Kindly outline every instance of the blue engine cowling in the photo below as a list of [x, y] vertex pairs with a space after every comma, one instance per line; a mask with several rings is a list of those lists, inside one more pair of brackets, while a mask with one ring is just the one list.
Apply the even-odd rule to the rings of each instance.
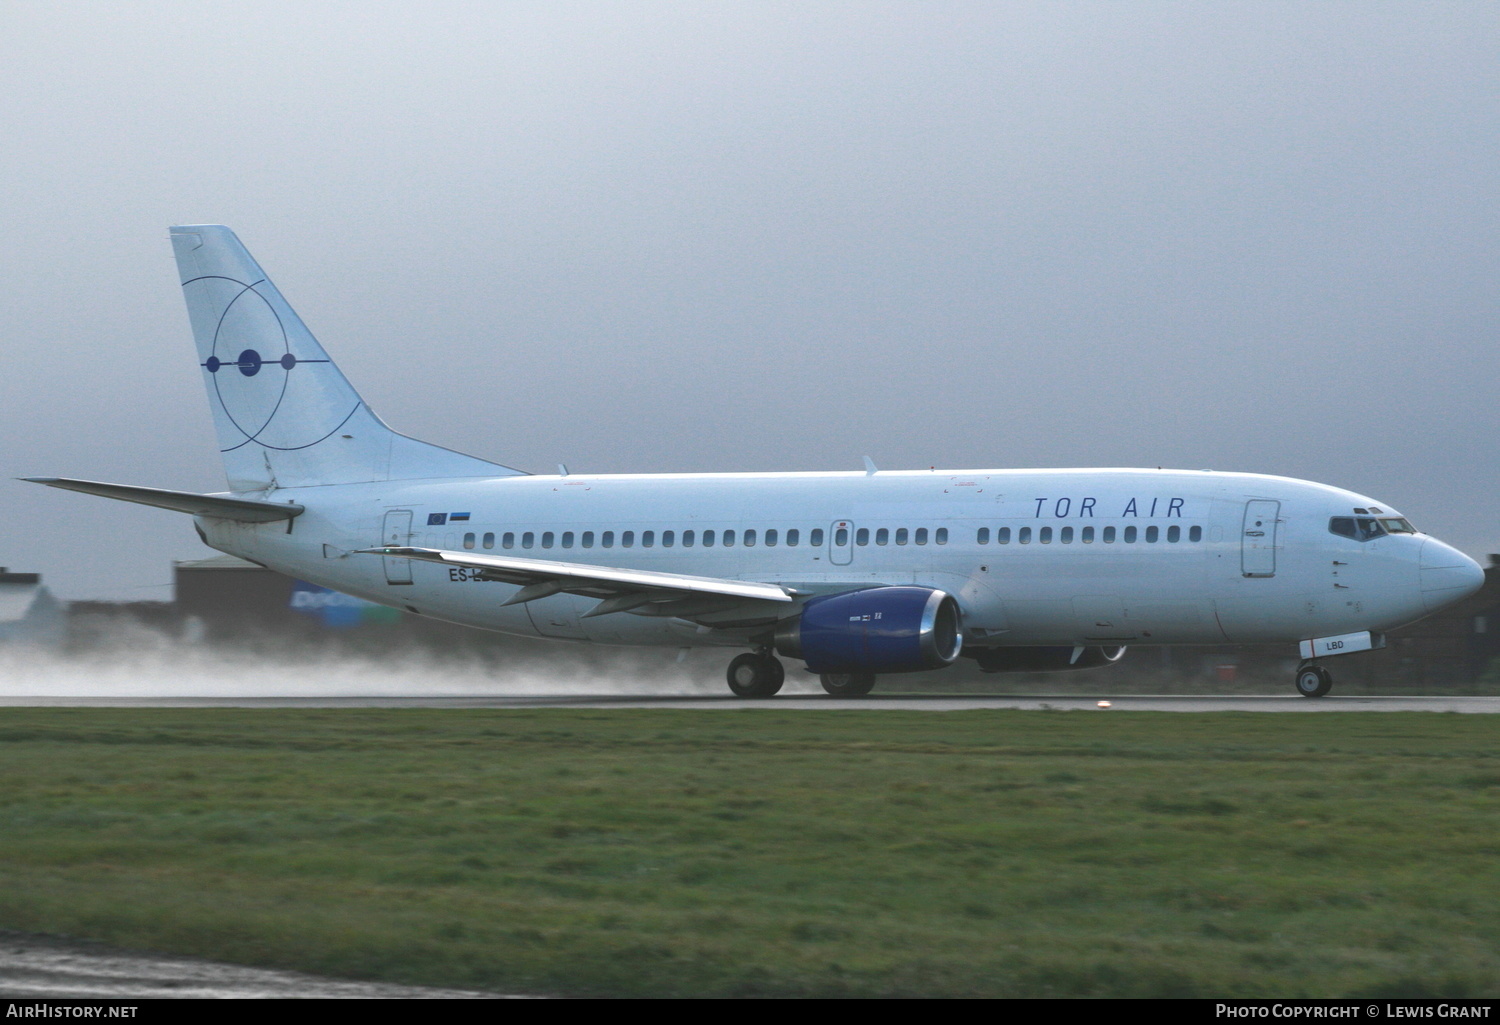
[[1120, 660], [1126, 651], [1124, 646], [1011, 646], [964, 652], [967, 656], [975, 658], [981, 671], [988, 673], [1009, 672], [1045, 672], [1090, 669], [1112, 664]]
[[911, 586], [884, 586], [811, 599], [803, 606], [800, 616], [776, 630], [775, 649], [785, 656], [803, 659], [811, 671], [819, 673], [867, 672], [882, 673], [914, 672], [946, 667], [956, 661], [962, 647], [961, 613], [956, 599], [940, 590]]

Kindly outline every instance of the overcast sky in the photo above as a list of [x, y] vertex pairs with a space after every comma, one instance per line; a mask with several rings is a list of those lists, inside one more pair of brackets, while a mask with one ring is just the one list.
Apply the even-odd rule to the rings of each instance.
[[[866, 452], [883, 468], [1156, 465], [1279, 473], [1337, 484], [1381, 498], [1476, 557], [1499, 550], [1496, 337], [1500, 308], [1500, 5], [1492, 3], [754, 2], [92, 3], [10, 0], [0, 6], [0, 195], [6, 367], [0, 377], [3, 476], [60, 475], [210, 492], [225, 487], [165, 229], [170, 223], [227, 223], [236, 230], [374, 409], [401, 431], [528, 470], [589, 472], [858, 468]], [[170, 560], [208, 557], [186, 517], [8, 481], [0, 485], [0, 564], [40, 572], [66, 598], [170, 599]]]

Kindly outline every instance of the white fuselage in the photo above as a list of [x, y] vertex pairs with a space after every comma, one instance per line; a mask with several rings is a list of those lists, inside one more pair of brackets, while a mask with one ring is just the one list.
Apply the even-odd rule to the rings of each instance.
[[537, 476], [328, 485], [282, 489], [255, 497], [300, 503], [307, 511], [289, 523], [243, 524], [220, 519], [197, 520], [211, 546], [311, 582], [439, 619], [508, 633], [606, 643], [687, 646], [738, 642], [683, 620], [622, 613], [581, 618], [597, 600], [566, 594], [503, 607], [518, 588], [457, 568], [354, 552], [377, 545], [403, 545], [775, 583], [820, 595], [876, 584], [913, 584], [945, 591], [958, 598], [968, 645], [1186, 644], [1285, 641], [1397, 627], [1473, 591], [1484, 578], [1472, 560], [1424, 534], [1390, 534], [1362, 542], [1330, 532], [1330, 519], [1372, 508], [1399, 517], [1388, 505], [1341, 489], [1282, 477], [1202, 471], [1081, 469], [847, 473]]

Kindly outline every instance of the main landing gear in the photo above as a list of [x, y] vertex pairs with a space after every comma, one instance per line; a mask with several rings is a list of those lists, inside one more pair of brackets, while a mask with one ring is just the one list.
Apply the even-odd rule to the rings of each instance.
[[[735, 695], [742, 698], [759, 699], [772, 697], [780, 691], [785, 679], [785, 671], [781, 662], [770, 652], [743, 653], [732, 660], [727, 669], [726, 676], [729, 687]], [[848, 673], [823, 673], [819, 678], [826, 693], [836, 697], [861, 697], [870, 693], [876, 683], [876, 674], [867, 672]]]
[[819, 677], [825, 692], [836, 697], [861, 697], [869, 694], [876, 682], [876, 674], [865, 672], [854, 673], [824, 673]]
[[732, 660], [726, 674], [728, 685], [735, 695], [742, 698], [768, 698], [778, 693], [784, 683], [785, 671], [781, 663], [775, 656], [768, 653], [744, 653]]
[[1331, 673], [1321, 665], [1311, 662], [1304, 662], [1298, 669], [1295, 679], [1295, 688], [1300, 695], [1307, 698], [1318, 698], [1324, 696], [1330, 691], [1333, 681]]

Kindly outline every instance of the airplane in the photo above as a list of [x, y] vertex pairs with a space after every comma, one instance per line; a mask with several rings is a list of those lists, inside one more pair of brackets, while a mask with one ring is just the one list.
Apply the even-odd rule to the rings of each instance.
[[802, 662], [834, 697], [863, 697], [886, 674], [942, 669], [969, 658], [984, 672], [1078, 670], [1115, 664], [1129, 646], [1275, 642], [1300, 645], [1294, 689], [1308, 699], [1326, 695], [1334, 682], [1325, 660], [1384, 646], [1384, 633], [1478, 591], [1485, 573], [1473, 559], [1417, 529], [1389, 503], [1331, 486], [1284, 477], [1203, 470], [1111, 469], [879, 470], [867, 456], [862, 471], [716, 474], [532, 474], [403, 436], [377, 418], [232, 231], [222, 225], [188, 225], [169, 229], [230, 491], [202, 494], [65, 478], [33, 477], [27, 481], [188, 513], [205, 545], [279, 572], [408, 612], [502, 633], [597, 644], [740, 649], [725, 673], [730, 690], [742, 698], [770, 698], [785, 682], [782, 657]]

